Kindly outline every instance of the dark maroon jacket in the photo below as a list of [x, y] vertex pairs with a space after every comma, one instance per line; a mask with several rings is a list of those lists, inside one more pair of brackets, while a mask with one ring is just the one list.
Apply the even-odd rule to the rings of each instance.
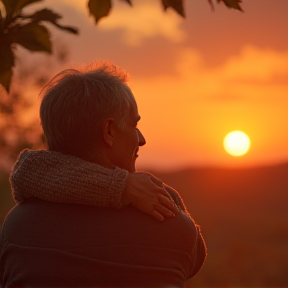
[[73, 204], [53, 203], [33, 198], [22, 202], [14, 207], [7, 216], [2, 228], [0, 250], [0, 288], [13, 287], [184, 287], [185, 280], [195, 275], [201, 267], [206, 256], [206, 248], [198, 227], [188, 215], [183, 212], [178, 212], [174, 218], [160, 222], [130, 206], [121, 210]]

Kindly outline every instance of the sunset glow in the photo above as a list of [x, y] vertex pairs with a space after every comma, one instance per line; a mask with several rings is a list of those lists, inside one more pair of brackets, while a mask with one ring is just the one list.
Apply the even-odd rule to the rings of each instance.
[[[288, 287], [288, 233], [288, 32], [288, 0], [59, 0], [0, 0], [0, 83], [0, 121], [0, 284], [28, 285], [42, 279], [45, 286], [122, 287], [156, 286], [193, 288]], [[37, 253], [42, 251], [48, 257], [44, 267], [38, 264]], [[9, 255], [18, 247], [27, 257]], [[203, 255], [208, 251], [207, 262], [198, 274]], [[36, 220], [42, 206], [43, 221]], [[59, 268], [53, 264], [59, 251]], [[200, 229], [207, 244], [201, 244]], [[51, 213], [57, 214], [55, 220], [50, 217]], [[28, 253], [36, 259], [30, 262]], [[18, 236], [24, 239], [21, 247]]]
[[[227, 9], [222, 5], [218, 5], [215, 12], [211, 12], [206, 1], [186, 1], [187, 18], [183, 19], [171, 10], [164, 13], [159, 6], [159, 0], [136, 1], [132, 8], [122, 1], [116, 1], [108, 18], [102, 19], [96, 27], [93, 19], [88, 17], [85, 3], [75, 0], [52, 1], [48, 0], [69, 24], [72, 20], [80, 29], [80, 35], [75, 37], [61, 33], [61, 38], [56, 35], [55, 39], [67, 46], [69, 61], [56, 69], [55, 74], [59, 71], [99, 59], [110, 60], [126, 70], [130, 75], [129, 84], [136, 99], [141, 119], [139, 124], [148, 144], [140, 148], [137, 164], [139, 170], [149, 168], [170, 170], [190, 166], [209, 166], [242, 167], [267, 165], [281, 163], [288, 160], [288, 41], [286, 36], [288, 1], [257, 0], [245, 1], [244, 13]], [[231, 157], [223, 147], [223, 138], [230, 131], [237, 130], [239, 126], [250, 137], [252, 145], [245, 157]], [[22, 59], [31, 59], [38, 59], [34, 56], [24, 55]]]
[[250, 147], [250, 140], [248, 136], [244, 132], [240, 131], [233, 131], [229, 133], [228, 133], [224, 139], [224, 142], [223, 142], [226, 152], [233, 156], [237, 156], [235, 157], [241, 156], [247, 153]]

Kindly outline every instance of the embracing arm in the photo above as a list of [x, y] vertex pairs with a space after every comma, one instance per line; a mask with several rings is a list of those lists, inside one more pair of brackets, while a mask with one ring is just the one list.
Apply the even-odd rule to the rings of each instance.
[[35, 151], [29, 150], [23, 150], [14, 166], [10, 179], [14, 201], [19, 202], [30, 197], [36, 197], [47, 201], [58, 202], [86, 204], [100, 206], [104, 206], [121, 207], [121, 196], [125, 186], [125, 182], [129, 172], [119, 168], [111, 169], [107, 169], [99, 165], [84, 161], [76, 157], [52, 151], [44, 150], [39, 150]]
[[160, 184], [157, 186], [157, 181], [163, 183], [149, 173], [134, 173], [130, 174], [126, 171], [117, 167], [114, 169], [108, 169], [96, 164], [85, 161], [73, 156], [47, 150], [24, 150], [20, 154], [11, 174], [10, 179], [13, 197], [16, 203], [30, 197], [36, 197], [47, 201], [67, 203], [75, 203], [98, 206], [121, 208], [127, 204], [131, 204], [140, 210], [150, 215], [159, 220], [173, 216], [172, 210], [175, 212], [175, 208], [171, 201], [162, 195], [164, 191]]

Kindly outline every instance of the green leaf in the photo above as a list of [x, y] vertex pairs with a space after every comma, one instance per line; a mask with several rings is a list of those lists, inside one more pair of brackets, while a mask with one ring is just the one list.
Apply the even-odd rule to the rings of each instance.
[[90, 10], [90, 15], [94, 16], [96, 24], [97, 24], [100, 19], [104, 17], [108, 16], [112, 6], [111, 1], [112, 0], [89, 0], [88, 4], [89, 12]]
[[243, 2], [241, 1], [243, 0], [217, 0], [218, 3], [223, 2], [224, 2], [225, 5], [229, 8], [237, 9], [238, 10], [244, 12], [241, 7], [239, 3]]
[[40, 10], [35, 12], [35, 13], [28, 17], [31, 18], [33, 22], [49, 21], [50, 22], [55, 23], [58, 19], [62, 18], [62, 16], [56, 13], [49, 9], [45, 9], [47, 8]]
[[1, 42], [0, 47], [0, 64], [1, 62], [0, 69], [0, 82], [6, 90], [8, 93], [11, 81], [13, 71], [12, 70], [14, 63], [15, 60], [13, 52], [11, 48], [11, 44], [8, 42], [5, 43]]
[[162, 4], [165, 12], [169, 7], [170, 7], [176, 11], [179, 15], [185, 18], [184, 6], [183, 5], [183, 0], [162, 0]]
[[41, 0], [2, 0], [3, 4], [4, 4], [7, 15], [11, 15], [20, 10], [26, 6], [36, 2], [43, 1]]
[[33, 14], [29, 16], [23, 16], [24, 19], [30, 18], [32, 21], [38, 23], [42, 21], [46, 21], [51, 23], [55, 25], [58, 28], [74, 34], [78, 34], [78, 29], [77, 29], [73, 27], [60, 25], [57, 21], [59, 21], [57, 20], [63, 17], [49, 9], [43, 9], [38, 11], [37, 11]]
[[10, 31], [10, 36], [13, 42], [14, 42], [21, 45], [27, 49], [31, 51], [41, 51], [51, 53], [52, 48], [51, 47], [51, 42], [49, 33], [46, 27], [43, 26], [39, 24], [35, 23], [32, 22], [21, 26], [19, 25], [15, 25]]

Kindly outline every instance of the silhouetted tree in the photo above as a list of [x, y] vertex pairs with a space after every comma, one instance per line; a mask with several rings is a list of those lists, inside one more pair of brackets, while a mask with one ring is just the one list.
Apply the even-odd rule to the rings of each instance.
[[[71, 33], [77, 34], [79, 32], [76, 28], [60, 25], [58, 21], [63, 17], [49, 9], [44, 9], [37, 11], [32, 14], [27, 14], [23, 13], [23, 9], [29, 5], [43, 0], [0, 0], [0, 84], [9, 92], [10, 85], [15, 64], [15, 49], [18, 44], [31, 51], [51, 53], [52, 49], [50, 34], [47, 28], [42, 24], [51, 23], [58, 28]], [[96, 25], [101, 18], [108, 16], [112, 8], [112, 0], [89, 0], [88, 5], [89, 13], [94, 17]], [[164, 10], [171, 8], [184, 18], [185, 12], [183, 2], [185, 0], [160, 0]], [[242, 0], [216, 0], [217, 3], [223, 2], [229, 8], [233, 8], [242, 11], [239, 4]], [[131, 6], [132, 6], [131, 0], [122, 0]], [[213, 9], [213, 0], [207, 0]]]
[[62, 64], [66, 62], [68, 55], [67, 48], [58, 41], [53, 56], [44, 57], [37, 61], [33, 62], [26, 61], [24, 57], [19, 59], [13, 82], [9, 94], [4, 89], [0, 87], [0, 173], [3, 175], [8, 174], [20, 151], [26, 148], [39, 148], [43, 147], [42, 134], [39, 117], [35, 106], [38, 95], [38, 91], [46, 84], [51, 77], [57, 64]]

